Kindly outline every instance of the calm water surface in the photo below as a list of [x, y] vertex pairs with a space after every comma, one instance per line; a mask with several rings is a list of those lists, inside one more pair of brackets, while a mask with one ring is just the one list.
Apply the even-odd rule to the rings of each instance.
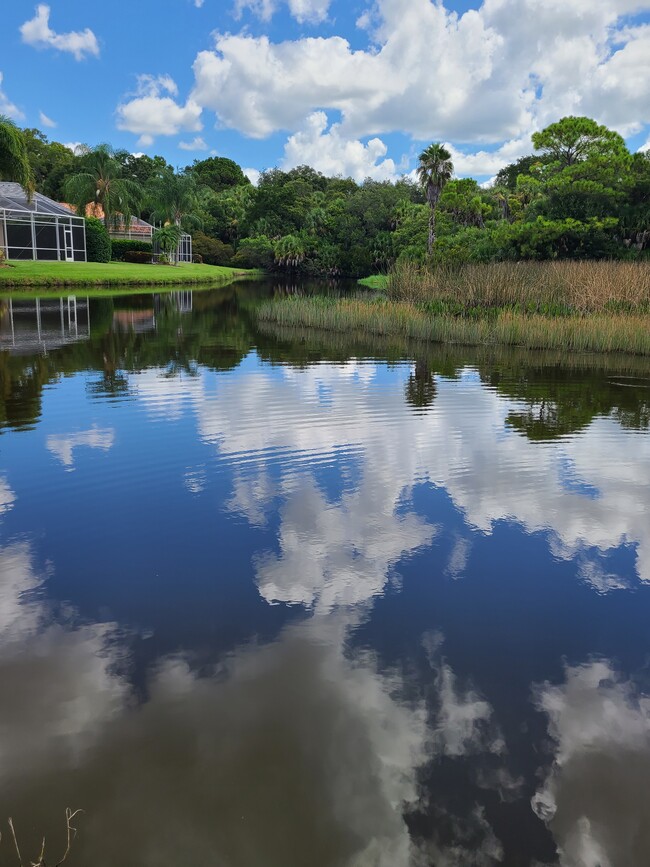
[[55, 864], [64, 848], [65, 807], [82, 808], [71, 865], [223, 865], [229, 867], [387, 867], [502, 864], [636, 867], [650, 862], [650, 372], [644, 361], [401, 345], [255, 328], [258, 299], [292, 288], [248, 283], [213, 291], [91, 299], [78, 297], [0, 301], [0, 853], [5, 863], [13, 858], [5, 818], [13, 816], [24, 857], [34, 859], [47, 832], [47, 860]]

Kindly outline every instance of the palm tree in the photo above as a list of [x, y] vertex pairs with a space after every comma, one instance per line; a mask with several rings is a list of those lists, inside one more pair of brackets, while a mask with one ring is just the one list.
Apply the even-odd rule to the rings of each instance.
[[124, 230], [128, 231], [132, 216], [139, 211], [143, 194], [142, 189], [138, 183], [123, 176], [124, 170], [116, 152], [107, 144], [100, 144], [94, 148], [86, 150], [81, 159], [83, 171], [70, 177], [66, 182], [64, 188], [66, 197], [76, 208], [78, 214], [84, 215], [86, 207], [90, 203], [102, 206], [105, 226], [108, 230], [123, 222]]
[[175, 259], [175, 254], [181, 239], [182, 233], [180, 226], [173, 224], [168, 224], [163, 226], [154, 232], [152, 238], [153, 244], [159, 247], [168, 263]]
[[277, 240], [274, 245], [275, 260], [277, 264], [284, 268], [294, 269], [301, 265], [306, 256], [307, 252], [304, 238], [298, 235], [287, 235]]
[[167, 168], [151, 179], [147, 187], [147, 200], [151, 210], [151, 220], [165, 224], [169, 223], [184, 228], [200, 228], [202, 222], [196, 213], [200, 210], [201, 188], [194, 176], [189, 172], [177, 174], [171, 168]]
[[30, 197], [34, 187], [33, 174], [28, 158], [26, 144], [22, 132], [10, 118], [4, 115], [0, 115], [0, 179], [18, 182], [25, 189]]
[[440, 196], [445, 185], [451, 178], [454, 170], [451, 155], [439, 142], [431, 145], [420, 154], [417, 172], [418, 179], [424, 191], [430, 208], [429, 223], [428, 252], [430, 256], [435, 242], [435, 212]]

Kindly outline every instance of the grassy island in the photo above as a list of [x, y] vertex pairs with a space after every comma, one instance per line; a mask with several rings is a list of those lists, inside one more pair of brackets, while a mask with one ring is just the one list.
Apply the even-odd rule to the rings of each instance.
[[74, 287], [131, 286], [201, 284], [219, 284], [250, 275], [254, 272], [222, 266], [186, 263], [170, 266], [113, 262], [106, 263], [82, 262], [34, 261], [13, 261], [0, 268], [0, 290], [17, 288], [70, 286]]
[[340, 299], [293, 297], [263, 304], [258, 311], [259, 320], [285, 326], [395, 336], [418, 340], [470, 345], [499, 344], [529, 348], [608, 352], [619, 351], [650, 356], [650, 264], [623, 262], [561, 262], [543, 263], [521, 262], [430, 269], [407, 264], [396, 269], [389, 275], [384, 291]]

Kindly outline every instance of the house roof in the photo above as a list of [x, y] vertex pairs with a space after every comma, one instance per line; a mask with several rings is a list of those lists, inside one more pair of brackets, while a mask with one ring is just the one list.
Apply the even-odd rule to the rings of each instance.
[[0, 182], [0, 209], [5, 209], [9, 211], [28, 213], [41, 213], [62, 216], [70, 216], [70, 209], [40, 193], [33, 193], [32, 199], [28, 202], [27, 193], [19, 184], [14, 182]]
[[[131, 219], [129, 231], [132, 233], [140, 233], [150, 235], [156, 228], [149, 223], [134, 216]], [[89, 217], [91, 216], [103, 220], [104, 218], [104, 211], [102, 205], [98, 203], [87, 203], [84, 216]], [[118, 214], [117, 226], [116, 227], [118, 231], [124, 231], [123, 226], [124, 221], [122, 215]], [[66, 208], [71, 212], [76, 213], [76, 207], [68, 203], [60, 203], [62, 207]]]

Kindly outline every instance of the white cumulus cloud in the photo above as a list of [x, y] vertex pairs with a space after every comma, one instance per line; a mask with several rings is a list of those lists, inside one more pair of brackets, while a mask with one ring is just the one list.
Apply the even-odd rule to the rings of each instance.
[[146, 148], [152, 144], [157, 135], [175, 135], [182, 131], [196, 132], [202, 129], [201, 117], [202, 108], [190, 98], [184, 105], [178, 103], [175, 98], [178, 94], [177, 85], [169, 75], [139, 75], [135, 92], [117, 107], [117, 128], [139, 135], [138, 145]]
[[202, 137], [198, 136], [190, 141], [181, 141], [178, 146], [180, 149], [188, 151], [204, 151], [208, 150], [208, 145]]
[[35, 16], [21, 25], [20, 30], [23, 42], [37, 48], [50, 47], [63, 52], [71, 53], [78, 61], [83, 59], [87, 55], [100, 56], [99, 43], [93, 31], [87, 28], [82, 31], [71, 31], [67, 33], [57, 33], [49, 26], [49, 21], [51, 9], [47, 4], [39, 4], [36, 8]]
[[[319, 23], [326, 19], [331, 4], [331, 0], [285, 0], [290, 13], [299, 23]], [[236, 16], [240, 17], [244, 9], [249, 9], [264, 21], [269, 21], [282, 3], [277, 0], [237, 0], [235, 11]]]
[[[358, 51], [342, 36], [306, 37], [279, 42], [247, 32], [215, 34], [214, 49], [199, 52], [194, 63], [195, 85], [190, 98], [199, 105], [216, 113], [219, 124], [259, 139], [284, 130], [292, 134], [286, 147], [295, 148], [320, 112], [340, 112], [341, 120], [335, 129], [338, 149], [358, 148], [359, 140], [399, 131], [418, 141], [449, 140], [458, 148], [458, 173], [494, 174], [504, 164], [530, 150], [530, 133], [567, 114], [587, 114], [627, 134], [641, 130], [650, 122], [650, 26], [630, 22], [629, 15], [650, 10], [649, 0], [614, 0], [608, 3], [556, 0], [488, 0], [461, 15], [432, 0], [377, 0], [372, 12], [362, 15], [358, 23], [368, 35], [368, 46]], [[252, 6], [261, 17], [270, 17], [278, 4], [272, 0], [251, 0], [238, 6]], [[296, 17], [307, 14], [297, 6], [316, 8], [318, 4], [292, 4]]]
[[56, 121], [55, 121], [48, 116], [42, 111], [39, 111], [39, 120], [41, 125], [50, 128], [55, 128], [57, 125]]
[[244, 168], [242, 170], [244, 174], [251, 182], [255, 186], [257, 186], [259, 182], [261, 176], [261, 172], [257, 169], [253, 168]]
[[531, 152], [531, 145], [529, 136], [511, 140], [492, 150], [483, 150], [466, 153], [455, 147], [450, 143], [446, 145], [452, 155], [453, 162], [456, 173], [460, 176], [473, 176], [494, 175], [505, 165], [514, 162], [521, 157]]
[[15, 120], [20, 120], [24, 118], [24, 115], [16, 105], [12, 103], [3, 90], [2, 86], [3, 80], [3, 73], [0, 71], [0, 113], [9, 117]]
[[306, 164], [329, 176], [340, 175], [362, 181], [368, 177], [378, 180], [393, 180], [397, 175], [398, 171], [394, 160], [386, 158], [387, 148], [381, 139], [375, 137], [365, 145], [359, 140], [352, 140], [342, 135], [340, 125], [334, 123], [328, 130], [328, 119], [325, 111], [311, 113], [300, 130], [290, 137], [285, 146], [283, 168], [287, 169]]

